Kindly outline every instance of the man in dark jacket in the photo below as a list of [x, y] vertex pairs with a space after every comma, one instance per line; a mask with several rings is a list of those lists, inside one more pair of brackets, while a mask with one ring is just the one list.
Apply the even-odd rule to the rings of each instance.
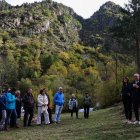
[[[23, 99], [24, 107], [24, 111], [25, 111], [23, 123], [24, 123], [24, 127], [26, 127], [27, 125], [27, 120], [28, 122], [28, 126], [32, 126], [31, 125], [31, 124], [33, 117], [34, 111], [34, 107], [35, 101], [32, 94], [32, 90], [33, 89], [29, 88], [27, 94], [25, 95]], [[28, 115], [30, 115], [29, 119], [28, 120]]]
[[132, 99], [134, 111], [136, 119], [137, 120], [133, 123], [136, 124], [140, 124], [139, 119], [139, 114], [140, 100], [140, 83], [139, 78], [140, 78], [139, 74], [134, 74], [134, 81], [131, 85]]
[[84, 118], [87, 119], [89, 118], [89, 111], [91, 104], [91, 99], [89, 95], [88, 94], [87, 92], [86, 95], [83, 101], [84, 105]]

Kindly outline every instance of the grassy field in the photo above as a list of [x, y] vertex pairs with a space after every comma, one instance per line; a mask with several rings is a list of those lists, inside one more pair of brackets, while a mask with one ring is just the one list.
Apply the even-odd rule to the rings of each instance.
[[61, 124], [57, 125], [53, 124], [49, 126], [41, 125], [43, 126], [35, 126], [24, 128], [20, 127], [22, 128], [16, 130], [12, 130], [8, 132], [0, 132], [0, 140], [140, 140], [140, 125], [138, 126], [130, 125], [123, 123], [123, 115], [122, 115], [120, 107], [114, 107], [110, 108], [93, 112], [90, 114], [90, 118], [88, 120], [83, 119], [83, 114], [80, 114], [80, 119], [76, 120], [75, 118], [71, 119], [69, 114], [63, 114], [61, 120], [62, 120]]

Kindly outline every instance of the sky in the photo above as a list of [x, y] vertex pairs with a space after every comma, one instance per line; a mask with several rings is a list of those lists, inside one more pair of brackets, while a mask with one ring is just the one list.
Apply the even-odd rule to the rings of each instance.
[[[76, 13], [84, 18], [88, 18], [95, 12], [99, 9], [101, 5], [110, 0], [53, 0], [53, 1], [57, 2], [62, 3], [67, 6], [71, 7]], [[31, 3], [35, 1], [43, 1], [41, 0], [5, 0], [12, 5], [21, 5], [21, 4], [26, 2]], [[124, 7], [125, 6], [123, 5], [128, 3], [128, 0], [111, 0], [111, 1], [115, 2], [115, 3], [120, 5], [120, 6]]]

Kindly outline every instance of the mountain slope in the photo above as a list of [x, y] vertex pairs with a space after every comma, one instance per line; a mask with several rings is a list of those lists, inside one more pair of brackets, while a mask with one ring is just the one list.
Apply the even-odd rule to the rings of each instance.
[[115, 3], [108, 1], [110, 2], [107, 2], [103, 5], [100, 7], [99, 11], [95, 12], [90, 18], [84, 21], [83, 26], [83, 30], [81, 32], [81, 37], [83, 41], [83, 43], [90, 46], [99, 45], [99, 44], [103, 45], [107, 41], [109, 33], [108, 34], [108, 29], [113, 26], [114, 26], [118, 19], [122, 18], [124, 14], [123, 15], [123, 10], [120, 6], [115, 4]]
[[2, 10], [0, 14], [0, 27], [5, 30], [9, 32], [12, 37], [22, 36], [25, 37], [31, 37], [32, 35], [36, 35], [43, 34], [44, 32], [44, 37], [46, 41], [47, 39], [48, 44], [52, 44], [52, 43], [59, 47], [60, 46], [63, 48], [72, 44], [79, 41], [79, 33], [78, 33], [81, 28], [81, 24], [77, 19], [78, 15], [75, 14], [73, 10], [60, 4], [55, 3], [50, 0], [47, 0], [40, 3], [26, 4], [24, 4], [21, 6], [12, 7], [11, 9], [6, 11]]
[[[29, 87], [33, 87], [34, 91], [34, 96], [36, 97], [38, 93], [38, 88], [47, 87], [49, 96], [53, 99], [53, 94], [59, 86], [65, 87], [65, 96], [67, 101], [72, 92], [76, 94], [80, 101], [78, 106], [82, 106], [82, 99], [85, 93], [90, 93], [91, 97], [95, 98], [103, 106], [110, 105], [121, 99], [116, 94], [116, 84], [114, 79], [116, 78], [116, 70], [114, 66], [116, 64], [116, 60], [114, 56], [114, 52], [110, 53], [111, 50], [113, 50], [112, 39], [108, 30], [109, 27], [114, 25], [117, 20], [123, 16], [121, 7], [111, 2], [106, 3], [89, 19], [85, 20], [76, 14], [72, 9], [61, 4], [56, 3], [51, 0], [45, 0], [41, 2], [29, 4], [26, 3], [20, 6], [10, 6], [10, 8], [0, 10], [0, 82], [2, 85], [2, 89], [6, 84], [9, 86], [16, 86], [24, 94]], [[131, 70], [132, 72], [135, 68], [131, 61], [126, 61], [125, 55], [119, 54], [118, 61], [118, 65], [119, 69], [117, 74], [122, 75], [122, 71], [131, 65]], [[124, 59], [125, 57], [125, 64], [130, 63], [127, 66], [120, 62], [120, 57]], [[67, 110], [67, 104], [65, 104], [64, 109]], [[120, 90], [120, 85], [118, 85], [118, 91]], [[123, 78], [120, 75], [119, 80]], [[125, 74], [129, 73], [129, 69]]]
[[7, 10], [11, 8], [11, 5], [9, 4], [4, 0], [0, 0], [0, 11], [3, 10]]

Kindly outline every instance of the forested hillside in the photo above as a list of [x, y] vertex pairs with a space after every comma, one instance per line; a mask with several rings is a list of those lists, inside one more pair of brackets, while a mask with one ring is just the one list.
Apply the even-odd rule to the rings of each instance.
[[126, 13], [122, 8], [114, 3], [110, 2], [105, 3], [90, 19], [84, 19], [76, 14], [72, 9], [60, 4], [56, 3], [51, 0], [45, 0], [39, 3], [28, 4], [26, 3], [20, 6], [13, 7], [2, 0], [0, 3], [0, 73], [0, 81], [2, 88], [9, 86], [15, 86], [21, 90], [23, 95], [28, 87], [33, 87], [35, 96], [39, 93], [39, 88], [46, 87], [52, 99], [54, 93], [59, 86], [64, 86], [66, 99], [70, 98], [70, 94], [74, 93], [77, 95], [80, 106], [83, 97], [86, 92], [90, 93], [95, 103], [99, 101], [102, 106], [110, 105], [119, 100], [121, 78], [126, 75], [131, 75], [135, 68], [133, 56], [123, 49], [113, 39], [109, 29], [115, 25], [118, 20], [123, 18]]

